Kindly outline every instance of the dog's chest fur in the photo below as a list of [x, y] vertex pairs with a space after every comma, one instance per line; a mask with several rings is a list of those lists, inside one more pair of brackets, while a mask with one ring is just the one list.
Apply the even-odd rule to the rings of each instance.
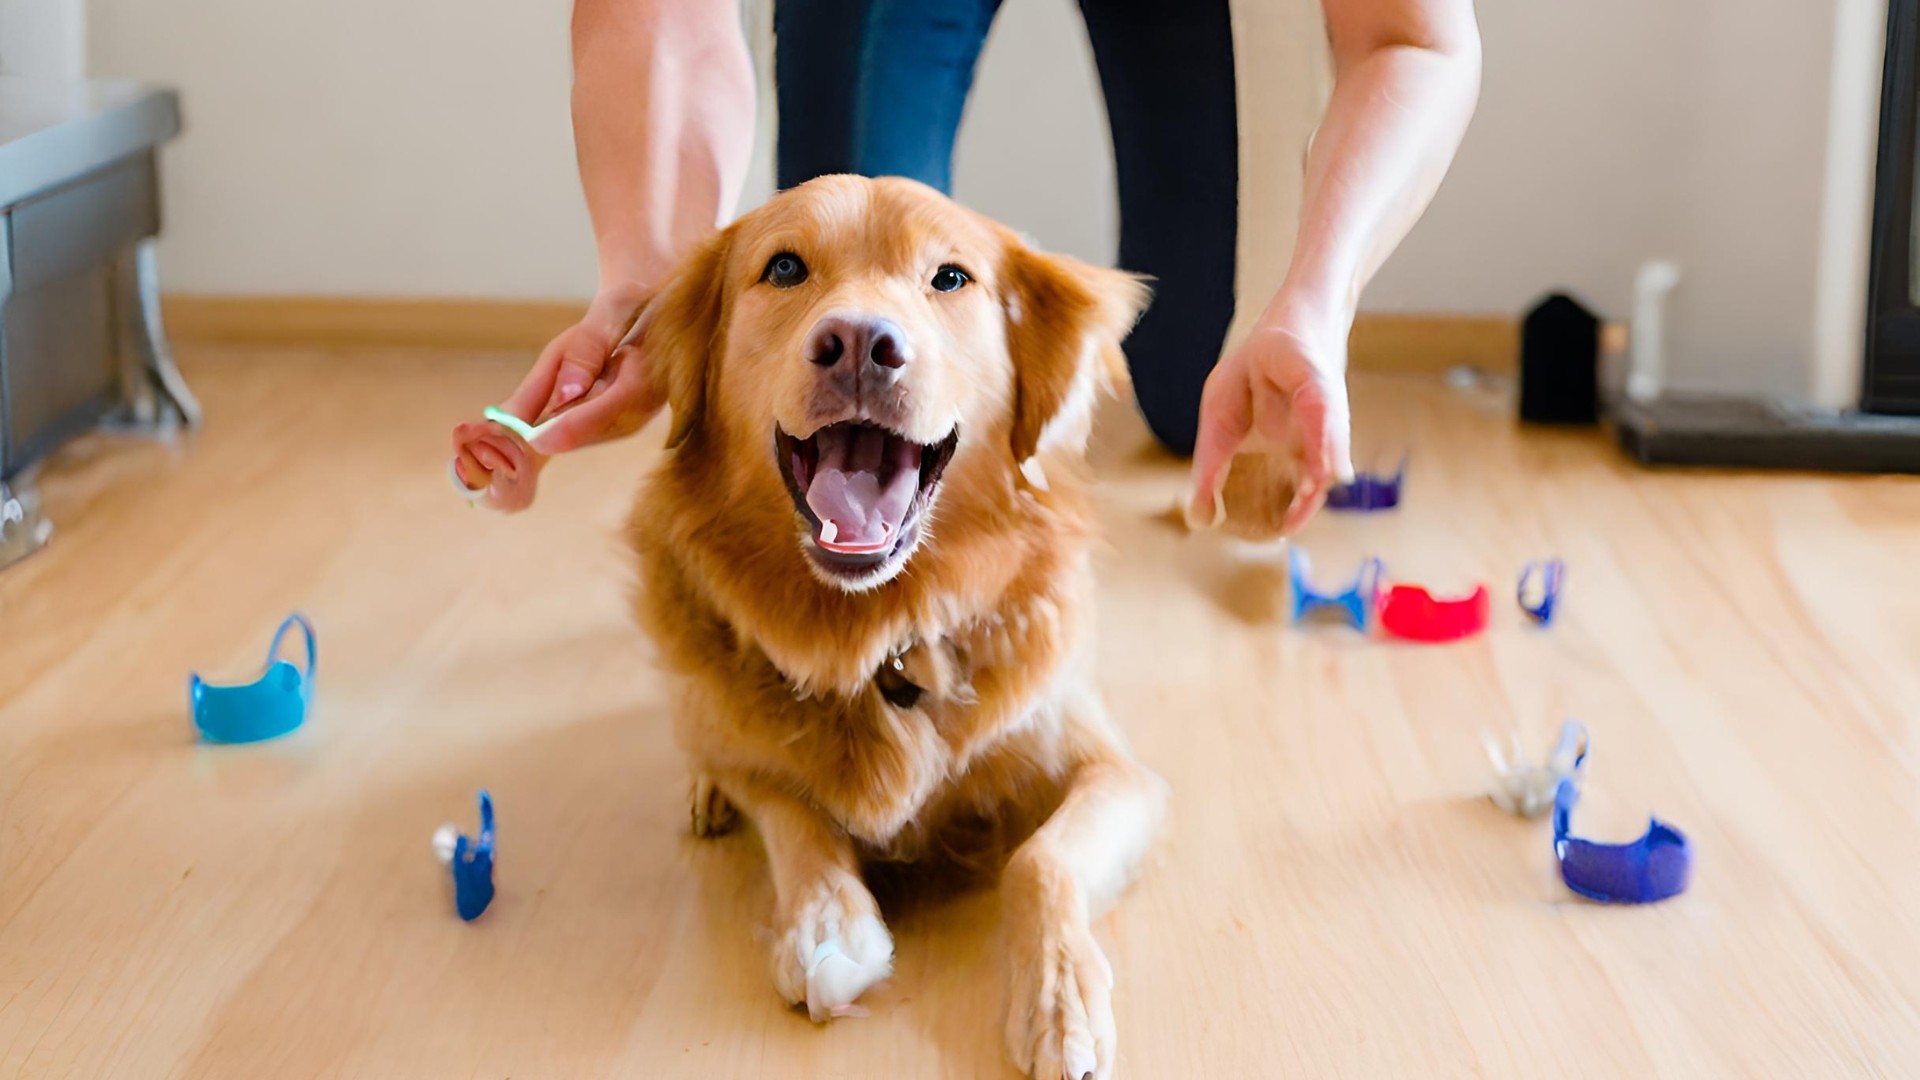
[[1092, 589], [1088, 499], [1065, 468], [1045, 501], [963, 471], [949, 478], [938, 537], [918, 552], [904, 574], [882, 589], [854, 596], [825, 589], [806, 571], [790, 517], [775, 501], [739, 495], [716, 501], [707, 458], [687, 454], [668, 463], [636, 511], [631, 534], [641, 571], [637, 613], [684, 692], [674, 717], [677, 737], [695, 769], [723, 781], [730, 774], [781, 789], [817, 807], [875, 854], [908, 859], [942, 842], [955, 823], [993, 821], [1047, 807], [1082, 729], [1067, 721], [1065, 704], [1091, 701]]
[[1002, 804], [1021, 790], [1049, 786], [1058, 779], [1053, 764], [1058, 733], [1049, 692], [1062, 663], [1057, 647], [1064, 628], [1053, 624], [1059, 607], [1048, 601], [974, 620], [933, 641], [903, 642], [856, 692], [805, 692], [766, 661], [795, 707], [755, 712], [762, 771], [775, 771], [878, 855], [913, 859], [957, 822], [994, 821]]
[[1030, 807], [1058, 783], [1063, 754], [1059, 699], [1076, 678], [1085, 643], [1080, 621], [1090, 573], [1043, 574], [1038, 587], [1009, 588], [990, 611], [893, 646], [863, 681], [830, 689], [815, 689], [785, 673], [740, 621], [728, 618], [674, 552], [643, 544], [641, 610], [668, 663], [682, 678], [685, 697], [676, 715], [676, 734], [698, 770], [746, 773], [809, 800], [879, 856], [915, 859], [955, 825], [996, 821], [1007, 805]]

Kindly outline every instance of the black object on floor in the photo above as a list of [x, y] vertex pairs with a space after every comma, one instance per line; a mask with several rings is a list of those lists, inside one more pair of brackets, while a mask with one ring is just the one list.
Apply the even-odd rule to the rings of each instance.
[[1555, 292], [1529, 311], [1523, 323], [1521, 347], [1520, 418], [1529, 423], [1591, 425], [1599, 420], [1598, 366], [1600, 319], [1568, 295]]
[[1831, 471], [1920, 473], [1920, 417], [1902, 417], [1815, 409], [1773, 401], [1670, 396], [1651, 403], [1621, 402], [1613, 411], [1622, 448], [1641, 463], [1801, 469]]
[[1891, 0], [1888, 4], [1869, 268], [1868, 312], [1861, 408], [1874, 413], [1920, 415], [1920, 263], [1913, 240], [1916, 234], [1916, 119], [1920, 98], [1916, 93], [1917, 62], [1920, 58], [1920, 0]]

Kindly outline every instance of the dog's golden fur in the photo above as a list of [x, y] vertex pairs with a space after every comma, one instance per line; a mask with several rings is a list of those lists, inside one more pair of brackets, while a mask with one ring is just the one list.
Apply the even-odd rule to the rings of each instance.
[[[1017, 1064], [1037, 1076], [1108, 1076], [1113, 1062], [1108, 970], [1086, 927], [1089, 909], [1117, 893], [1157, 824], [1162, 790], [1109, 725], [1092, 682], [1090, 545], [1094, 527], [1083, 457], [1094, 390], [1119, 375], [1119, 343], [1146, 299], [1133, 277], [1033, 251], [1010, 232], [909, 181], [828, 177], [779, 195], [696, 250], [645, 313], [638, 331], [673, 408], [670, 449], [639, 499], [629, 532], [642, 569], [637, 611], [682, 688], [675, 732], [696, 773], [695, 831], [717, 831], [738, 807], [762, 833], [776, 884], [774, 980], [785, 997], [824, 1017], [886, 973], [892, 948], [859, 875], [866, 859], [982, 858], [1000, 842], [1023, 842], [1005, 869], [1012, 988], [1007, 1039]], [[913, 343], [895, 426], [918, 442], [934, 443], [957, 424], [959, 440], [919, 546], [885, 579], [848, 588], [816, 575], [774, 452], [773, 427], [802, 434], [836, 418], [801, 344], [824, 314], [850, 309], [891, 319]], [[760, 271], [780, 251], [794, 251], [816, 268], [807, 288], [773, 289]], [[928, 291], [925, 278], [945, 262], [964, 266], [973, 281], [953, 294]], [[918, 693], [909, 705], [889, 693], [903, 684]]]

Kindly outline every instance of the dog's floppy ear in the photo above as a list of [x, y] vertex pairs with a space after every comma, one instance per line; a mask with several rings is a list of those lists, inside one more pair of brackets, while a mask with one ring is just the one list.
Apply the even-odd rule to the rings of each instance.
[[683, 261], [643, 313], [636, 328], [656, 385], [662, 390], [672, 415], [666, 446], [672, 449], [685, 441], [698, 425], [705, 405], [712, 358], [719, 348], [724, 295], [723, 278], [729, 234], [721, 231], [699, 245]]
[[1044, 445], [1051, 430], [1071, 429], [1087, 419], [1098, 391], [1125, 383], [1125, 363], [1119, 345], [1146, 306], [1151, 292], [1141, 278], [1119, 271], [1097, 267], [1070, 258], [1037, 252], [1012, 240], [1003, 273], [1008, 342], [1017, 382], [1011, 436], [1014, 461], [1024, 464]]

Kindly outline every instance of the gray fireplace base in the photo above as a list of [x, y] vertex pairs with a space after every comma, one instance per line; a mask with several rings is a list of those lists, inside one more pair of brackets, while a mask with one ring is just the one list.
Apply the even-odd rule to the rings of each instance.
[[41, 516], [37, 492], [30, 482], [14, 487], [0, 480], [0, 570], [44, 547], [51, 537], [52, 524]]
[[1614, 409], [1614, 423], [1622, 448], [1642, 464], [1687, 465], [1891, 473], [1920, 473], [1920, 418], [1822, 410], [1762, 400], [1671, 397], [1648, 403], [1623, 403]]
[[38, 466], [59, 444], [84, 431], [104, 428], [158, 436], [199, 423], [199, 408], [172, 360], [161, 321], [154, 241], [160, 229], [157, 152], [181, 127], [174, 93], [124, 82], [55, 83], [0, 77], [0, 568], [40, 548], [50, 535], [30, 480]]

